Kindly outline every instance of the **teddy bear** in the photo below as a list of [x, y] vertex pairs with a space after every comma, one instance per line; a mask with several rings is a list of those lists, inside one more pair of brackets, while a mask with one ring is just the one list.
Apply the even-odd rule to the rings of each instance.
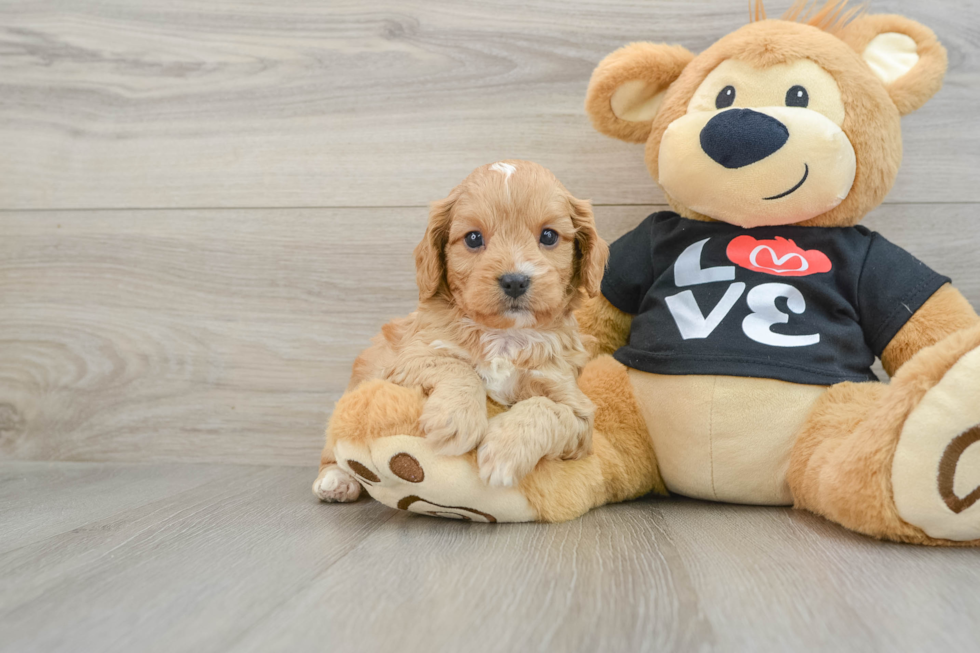
[[[578, 460], [543, 460], [515, 487], [491, 487], [479, 478], [476, 451], [454, 457], [436, 456], [417, 424], [425, 398], [420, 390], [373, 379], [348, 390], [333, 412], [326, 436], [342, 468], [355, 476], [372, 497], [392, 507], [435, 516], [487, 522], [570, 520], [596, 507], [656, 492], [731, 503], [796, 506], [873, 538], [949, 547], [980, 544], [980, 317], [948, 279], [858, 223], [885, 198], [895, 179], [902, 155], [900, 117], [919, 108], [940, 89], [947, 65], [946, 53], [931, 30], [903, 16], [865, 14], [833, 0], [818, 8], [799, 1], [782, 19], [767, 19], [759, 1], [751, 21], [696, 55], [677, 45], [632, 43], [608, 55], [595, 69], [587, 90], [586, 110], [598, 132], [632, 143], [645, 143], [645, 164], [673, 210], [650, 215], [612, 245], [599, 296], [585, 302], [576, 315], [581, 330], [595, 338], [595, 356], [582, 371], [578, 384], [596, 406], [592, 454]], [[891, 379], [881, 383], [870, 368], [877, 356]]]

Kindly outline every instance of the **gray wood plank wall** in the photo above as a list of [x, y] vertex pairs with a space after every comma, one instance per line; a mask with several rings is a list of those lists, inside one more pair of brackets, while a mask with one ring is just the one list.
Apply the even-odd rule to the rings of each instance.
[[[0, 457], [28, 460], [272, 463], [309, 466], [317, 457], [324, 421], [346, 382], [350, 361], [386, 319], [412, 310], [415, 291], [410, 253], [425, 224], [427, 202], [441, 197], [476, 165], [503, 158], [528, 158], [549, 166], [577, 196], [594, 198], [602, 234], [614, 239], [664, 202], [642, 164], [642, 147], [619, 143], [593, 132], [581, 106], [591, 68], [609, 51], [634, 39], [679, 42], [696, 51], [746, 21], [745, 3], [737, 0], [575, 1], [280, 2], [272, 3], [104, 0], [1, 2], [0, 7]], [[980, 128], [974, 118], [980, 98], [980, 4], [878, 0], [871, 10], [908, 14], [935, 29], [951, 54], [946, 87], [925, 108], [905, 119], [905, 163], [892, 194], [866, 222], [950, 276], [980, 307], [980, 274], [975, 265], [980, 244]], [[768, 2], [771, 13], [780, 13], [790, 2]]]

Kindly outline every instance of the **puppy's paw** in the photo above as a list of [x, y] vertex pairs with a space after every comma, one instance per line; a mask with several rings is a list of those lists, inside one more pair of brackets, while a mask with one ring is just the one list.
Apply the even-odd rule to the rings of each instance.
[[588, 430], [583, 432], [580, 436], [571, 440], [562, 452], [560, 458], [563, 460], [578, 460], [592, 454], [593, 450], [592, 441], [592, 432], [590, 427]]
[[439, 454], [446, 455], [461, 455], [475, 449], [487, 432], [488, 424], [485, 399], [436, 391], [431, 394], [425, 403], [419, 423], [427, 438]]
[[531, 472], [543, 456], [543, 452], [534, 447], [535, 438], [507, 429], [505, 423], [499, 422], [492, 425], [478, 451], [478, 463], [481, 479], [490, 486], [499, 487], [512, 487], [517, 485], [527, 474]]
[[361, 491], [361, 487], [357, 480], [337, 465], [333, 464], [326, 467], [321, 471], [313, 485], [313, 492], [322, 502], [352, 502], [357, 500]]

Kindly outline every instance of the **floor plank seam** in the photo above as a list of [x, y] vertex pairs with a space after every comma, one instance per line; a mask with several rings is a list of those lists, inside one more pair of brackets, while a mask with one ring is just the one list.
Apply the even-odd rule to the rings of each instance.
[[[0, 555], [7, 555], [28, 547], [35, 546], [53, 539], [84, 528], [94, 523], [103, 522], [115, 519], [130, 512], [146, 508], [155, 504], [172, 501], [185, 495], [193, 493], [212, 484], [220, 483], [225, 485], [229, 478], [218, 478], [204, 481], [201, 484], [186, 488], [174, 494], [164, 497], [153, 498], [145, 503], [129, 506], [111, 514], [103, 515], [92, 521], [57, 532], [34, 541], [23, 544], [8, 550], [0, 551]], [[224, 465], [229, 468], [250, 467], [255, 469], [251, 470], [256, 474], [279, 466]], [[147, 530], [143, 529], [123, 543], [112, 548], [108, 553], [112, 552]], [[113, 463], [118, 465], [139, 466], [148, 466], [150, 463]], [[199, 463], [186, 463], [188, 465], [196, 465]], [[185, 465], [185, 462], [176, 464]]]
[[[382, 519], [355, 544], [313, 576], [309, 578], [288, 596], [286, 596], [269, 608], [265, 614], [252, 620], [249, 626], [227, 645], [225, 650], [230, 650], [241, 643], [248, 635], [271, 618], [284, 605], [299, 596], [301, 591], [313, 586], [321, 578], [352, 553], [360, 548], [368, 538], [399, 514], [399, 511], [391, 510], [391, 514]], [[345, 505], [336, 505], [342, 509]], [[372, 498], [367, 500], [373, 502]]]
[[[288, 211], [311, 210], [374, 210], [397, 209], [428, 209], [428, 204], [411, 204], [397, 205], [293, 205], [271, 206], [180, 206], [167, 207], [159, 206], [135, 207], [58, 207], [0, 208], [0, 214], [23, 213], [80, 213], [103, 212], [168, 212], [191, 211], [270, 211], [279, 210]], [[980, 201], [885, 201], [877, 208], [893, 206], [961, 206], [980, 205]], [[593, 203], [592, 207], [668, 207], [666, 202], [636, 202], [634, 203]]]

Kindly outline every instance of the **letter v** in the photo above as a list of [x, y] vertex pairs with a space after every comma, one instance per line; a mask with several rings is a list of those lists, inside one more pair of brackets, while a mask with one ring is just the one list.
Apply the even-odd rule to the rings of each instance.
[[746, 285], [740, 281], [730, 285], [725, 294], [707, 317], [703, 315], [692, 292], [688, 290], [666, 298], [667, 305], [684, 340], [691, 339], [707, 338], [727, 315], [744, 292]]

